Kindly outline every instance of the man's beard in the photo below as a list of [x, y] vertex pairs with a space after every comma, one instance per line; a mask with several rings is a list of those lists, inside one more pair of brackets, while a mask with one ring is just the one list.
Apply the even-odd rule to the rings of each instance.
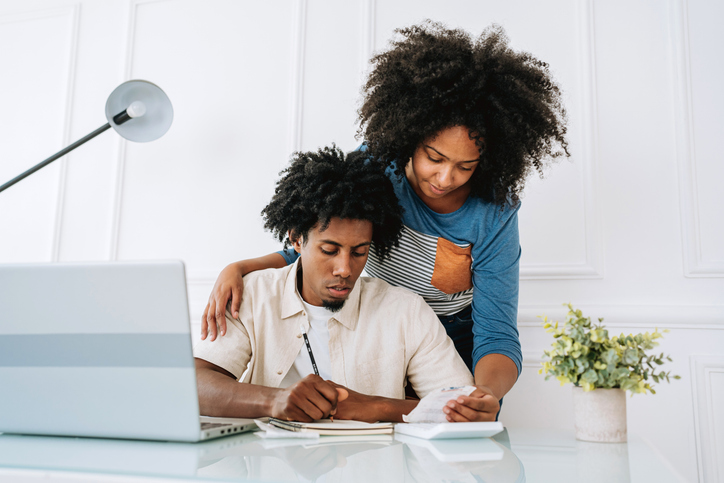
[[337, 312], [342, 309], [343, 306], [346, 301], [346, 300], [331, 301], [322, 299], [323, 305], [323, 307], [331, 311], [332, 312]]

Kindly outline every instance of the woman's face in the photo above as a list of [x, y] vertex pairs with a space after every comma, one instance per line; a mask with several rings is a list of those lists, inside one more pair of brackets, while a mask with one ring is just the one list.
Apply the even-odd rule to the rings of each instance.
[[424, 202], [437, 202], [447, 197], [466, 198], [470, 191], [469, 182], [472, 175], [479, 163], [479, 150], [474, 140], [470, 139], [469, 129], [463, 126], [455, 126], [441, 131], [434, 137], [420, 144], [406, 167], [406, 176], [413, 189]]

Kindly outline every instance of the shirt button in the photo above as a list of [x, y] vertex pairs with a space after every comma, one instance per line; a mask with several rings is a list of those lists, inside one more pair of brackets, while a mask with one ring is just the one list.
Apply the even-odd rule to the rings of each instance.
[[276, 372], [278, 373], [276, 374], [280, 375], [284, 372], [280, 370]]
[[301, 338], [302, 336], [301, 332], [300, 334], [297, 334], [296, 336], [297, 338]]

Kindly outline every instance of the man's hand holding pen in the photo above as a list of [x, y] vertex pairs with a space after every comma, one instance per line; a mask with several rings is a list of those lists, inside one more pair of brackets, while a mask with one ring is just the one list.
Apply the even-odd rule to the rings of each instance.
[[344, 389], [338, 389], [333, 385], [314, 374], [310, 374], [291, 386], [276, 393], [273, 403], [271, 416], [278, 419], [306, 422], [326, 418], [335, 413], [337, 409], [337, 404], [348, 396], [348, 392]]

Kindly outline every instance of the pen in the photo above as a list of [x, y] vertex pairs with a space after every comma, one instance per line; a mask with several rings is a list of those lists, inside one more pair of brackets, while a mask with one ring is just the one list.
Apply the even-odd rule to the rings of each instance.
[[300, 324], [300, 327], [304, 340], [312, 365], [315, 375], [319, 376], [319, 372], [315, 361], [310, 343], [307, 334], [306, 330], [303, 324]]
[[[303, 324], [300, 324], [300, 329], [310, 358], [315, 375], [319, 376], [319, 372], [315, 361], [309, 340], [307, 334], [306, 330]], [[333, 416], [330, 415], [330, 420], [334, 422]]]

